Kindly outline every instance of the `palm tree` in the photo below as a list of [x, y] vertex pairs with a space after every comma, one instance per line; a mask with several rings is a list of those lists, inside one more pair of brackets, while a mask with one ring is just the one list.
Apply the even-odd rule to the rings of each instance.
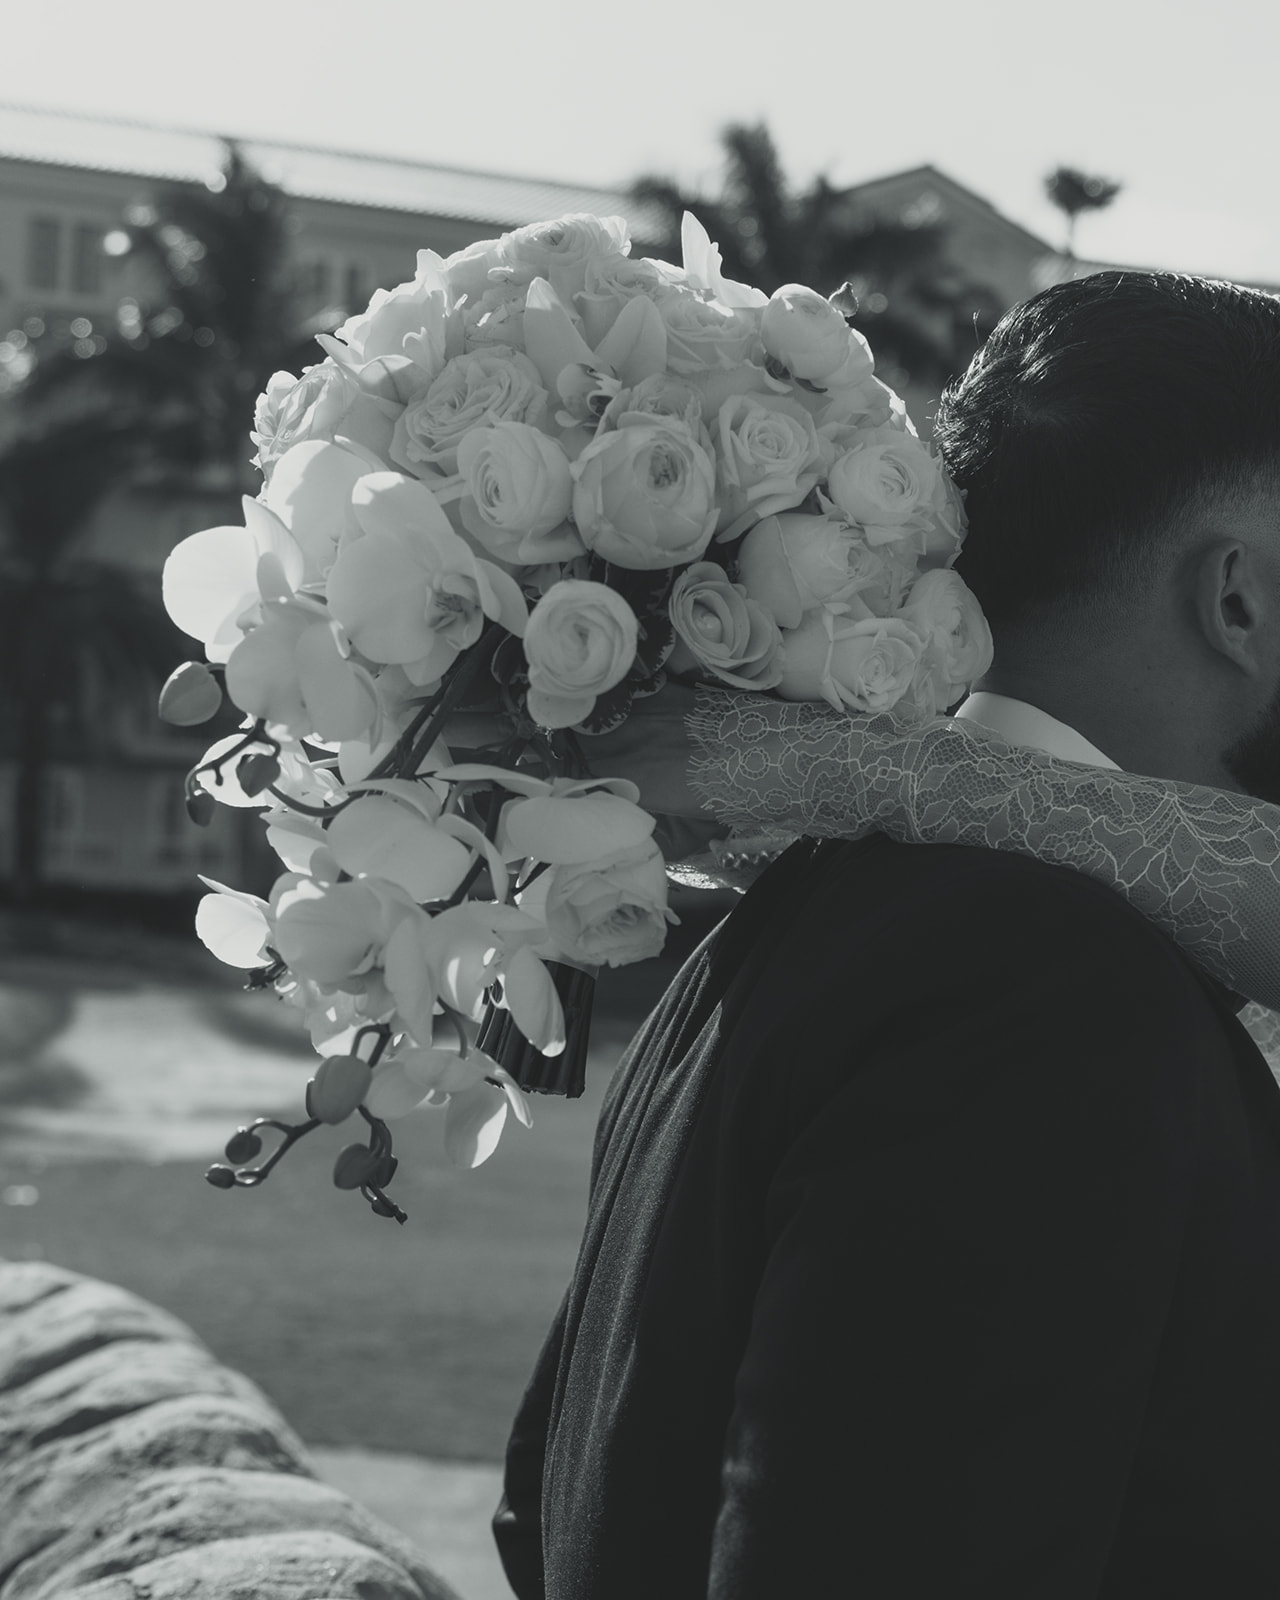
[[119, 234], [146, 287], [119, 306], [116, 329], [90, 354], [79, 344], [48, 336], [34, 346], [35, 365], [18, 398], [28, 415], [96, 415], [130, 419], [145, 447], [140, 456], [159, 479], [197, 467], [232, 491], [254, 492], [248, 431], [253, 400], [275, 370], [296, 370], [321, 358], [313, 336], [334, 326], [341, 315], [337, 310], [303, 321], [296, 272], [289, 260], [288, 197], [258, 174], [230, 141], [219, 180], [207, 187], [172, 184], [161, 188], [149, 204], [133, 208]]
[[767, 126], [732, 124], [722, 132], [725, 166], [721, 195], [713, 200], [687, 192], [669, 178], [645, 176], [632, 185], [632, 195], [656, 208], [667, 219], [669, 253], [678, 253], [679, 221], [685, 209], [697, 216], [720, 246], [728, 276], [747, 281], [769, 293], [786, 282], [802, 282], [829, 293], [847, 282], [859, 306], [853, 322], [869, 338], [895, 386], [910, 382], [936, 389], [966, 362], [1003, 307], [990, 289], [967, 282], [947, 259], [945, 226], [904, 218], [893, 221], [860, 217], [843, 194], [820, 175], [801, 193], [792, 193]]
[[79, 548], [87, 521], [103, 496], [128, 469], [134, 450], [134, 432], [128, 420], [87, 418], [46, 430], [12, 434], [0, 454], [0, 682], [7, 686], [2, 705], [5, 739], [15, 758], [13, 898], [30, 904], [40, 883], [47, 812], [48, 763], [60, 752], [94, 750], [115, 735], [108, 712], [151, 690], [183, 654], [180, 638], [157, 603], [126, 570], [84, 557]]
[[1065, 256], [1068, 261], [1074, 259], [1075, 230], [1078, 218], [1083, 212], [1104, 209], [1112, 203], [1122, 187], [1119, 183], [1097, 175], [1089, 175], [1076, 168], [1062, 166], [1055, 169], [1044, 178], [1044, 185], [1047, 197], [1053, 205], [1063, 212], [1066, 222]]
[[40, 882], [49, 759], [70, 742], [77, 753], [109, 743], [114, 733], [92, 713], [96, 705], [152, 717], [154, 689], [187, 649], [158, 604], [126, 570], [82, 555], [82, 534], [100, 501], [142, 477], [182, 493], [200, 476], [235, 518], [235, 495], [256, 490], [248, 434], [252, 402], [272, 372], [320, 359], [313, 332], [297, 315], [285, 198], [228, 146], [220, 183], [204, 189], [171, 184], [130, 215], [123, 233], [139, 267], [140, 297], [121, 302], [115, 332], [88, 348], [52, 335], [37, 343], [30, 375], [0, 410], [0, 665], [6, 741], [16, 757], [14, 897], [31, 901]]

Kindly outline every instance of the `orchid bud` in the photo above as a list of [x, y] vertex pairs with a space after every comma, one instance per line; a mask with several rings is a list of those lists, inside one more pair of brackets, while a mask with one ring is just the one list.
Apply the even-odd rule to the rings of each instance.
[[221, 686], [216, 678], [203, 663], [186, 661], [172, 672], [159, 693], [158, 716], [172, 725], [183, 727], [200, 725], [213, 717], [221, 707], [223, 699]]
[[241, 1127], [227, 1142], [224, 1152], [227, 1161], [235, 1165], [240, 1165], [255, 1158], [262, 1151], [262, 1142], [259, 1136], [247, 1127]]
[[266, 752], [251, 752], [241, 758], [236, 767], [236, 779], [246, 796], [255, 797], [277, 781], [280, 775], [280, 764], [275, 756]]
[[210, 824], [216, 810], [216, 802], [213, 795], [203, 788], [187, 792], [185, 806], [189, 819], [198, 826], [204, 827]]
[[329, 1124], [339, 1124], [354, 1112], [368, 1091], [371, 1078], [371, 1069], [367, 1062], [354, 1055], [336, 1055], [325, 1058], [308, 1084], [306, 1094], [306, 1107], [309, 1115]]

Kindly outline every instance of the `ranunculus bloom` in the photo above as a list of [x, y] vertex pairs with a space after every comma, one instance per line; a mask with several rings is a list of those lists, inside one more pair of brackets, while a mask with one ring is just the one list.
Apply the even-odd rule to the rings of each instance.
[[821, 477], [821, 451], [812, 419], [804, 408], [786, 396], [768, 394], [732, 396], [721, 405], [713, 433], [720, 469], [720, 538], [731, 541], [755, 520], [799, 505]]
[[523, 632], [526, 608], [518, 586], [508, 574], [482, 559], [453, 531], [442, 508], [427, 488], [396, 473], [375, 473], [361, 480], [352, 501], [365, 534], [345, 544], [329, 576], [327, 591], [330, 607], [362, 654], [376, 662], [401, 665], [412, 682], [425, 685], [438, 679], [460, 652], [475, 643], [488, 616], [518, 635]]
[[521, 227], [504, 236], [503, 242], [505, 258], [518, 278], [546, 277], [562, 300], [568, 303], [584, 288], [588, 267], [592, 264], [612, 264], [628, 254], [630, 243], [626, 221], [618, 216], [604, 217], [579, 213]]
[[763, 606], [783, 629], [797, 629], [805, 613], [823, 605], [849, 607], [857, 596], [876, 615], [886, 615], [897, 608], [914, 568], [901, 561], [892, 549], [872, 550], [861, 529], [839, 518], [794, 512], [766, 518], [748, 532], [738, 549], [738, 575], [748, 595]]
[[467, 298], [459, 312], [465, 352], [501, 345], [523, 351], [523, 319], [528, 286], [500, 281], [489, 285], [480, 295]]
[[559, 728], [575, 725], [590, 714], [598, 696], [622, 681], [634, 661], [639, 623], [625, 598], [605, 585], [585, 580], [569, 579], [556, 582], [533, 608], [524, 637], [530, 684], [527, 700], [529, 713], [542, 727]]
[[627, 418], [617, 430], [598, 435], [571, 466], [574, 478], [573, 517], [585, 545], [603, 559], [621, 567], [646, 571], [677, 566], [699, 558], [707, 547], [717, 522], [715, 467], [711, 457], [688, 428], [672, 421]]
[[937, 691], [936, 708], [942, 709], [955, 703], [968, 688], [988, 670], [994, 657], [991, 633], [977, 598], [954, 570], [936, 568], [921, 575], [910, 590], [900, 616], [927, 640], [926, 664], [934, 676]]
[[277, 460], [294, 445], [311, 440], [332, 441], [340, 434], [385, 457], [390, 446], [400, 405], [364, 391], [356, 375], [330, 359], [306, 370], [300, 379], [287, 372], [274, 373], [256, 404], [251, 438], [257, 447], [256, 463], [269, 481]]
[[849, 709], [864, 712], [884, 712], [894, 707], [910, 688], [926, 643], [909, 624], [895, 617], [849, 621], [825, 609], [809, 613], [798, 629], [783, 632], [783, 672], [777, 688], [782, 697], [793, 700], [827, 700], [836, 710]]
[[867, 341], [848, 326], [843, 315], [823, 296], [804, 285], [788, 284], [775, 290], [761, 316], [761, 338], [767, 352], [796, 378], [825, 386], [838, 372], [847, 383], [854, 381], [850, 358], [855, 355], [862, 365], [862, 376], [869, 376], [874, 368]]
[[662, 853], [651, 839], [642, 844], [595, 862], [560, 866], [552, 869], [546, 900], [547, 925], [561, 950], [573, 959], [592, 965], [619, 966], [658, 955], [664, 943], [668, 924], [676, 920], [667, 905], [667, 883]]
[[458, 445], [458, 467], [468, 490], [460, 505], [464, 527], [490, 554], [516, 565], [536, 565], [570, 559], [584, 552], [582, 542], [567, 522], [572, 496], [571, 465], [557, 441], [526, 424], [503, 419], [490, 427], [473, 429]]
[[506, 419], [538, 425], [547, 413], [548, 395], [528, 357], [509, 347], [496, 345], [452, 358], [425, 393], [408, 405], [397, 421], [390, 453], [393, 461], [418, 476], [451, 475], [458, 471], [457, 452], [460, 442], [472, 429]]
[[851, 521], [880, 528], [901, 527], [933, 512], [943, 474], [939, 462], [917, 438], [887, 426], [868, 431], [865, 440], [840, 457], [829, 470], [828, 487], [830, 498]]
[[670, 617], [680, 642], [668, 665], [677, 671], [690, 662], [737, 688], [764, 690], [774, 687], [781, 677], [779, 629], [769, 613], [748, 596], [743, 586], [731, 583], [723, 569], [711, 561], [692, 564], [677, 578], [669, 602]]

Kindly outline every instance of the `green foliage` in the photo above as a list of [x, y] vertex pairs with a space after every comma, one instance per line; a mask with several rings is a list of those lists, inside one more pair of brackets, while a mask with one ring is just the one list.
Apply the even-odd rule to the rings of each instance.
[[1071, 256], [1074, 252], [1074, 235], [1077, 219], [1084, 212], [1104, 209], [1112, 203], [1122, 187], [1119, 183], [1100, 176], [1087, 174], [1076, 168], [1061, 165], [1045, 176], [1044, 185], [1047, 197], [1053, 205], [1063, 212], [1067, 222], [1066, 255]]
[[213, 468], [242, 490], [253, 492], [248, 432], [253, 400], [276, 370], [297, 371], [321, 358], [313, 335], [334, 326], [336, 313], [306, 322], [299, 313], [295, 273], [289, 257], [288, 197], [260, 176], [229, 143], [220, 179], [211, 187], [172, 184], [160, 188], [150, 203], [132, 208], [123, 231], [146, 288], [119, 305], [116, 327], [92, 354], [80, 343], [48, 335], [31, 346], [36, 365], [16, 398], [28, 417], [105, 414], [126, 421], [134, 429], [136, 459], [161, 478], [189, 474], [193, 467]]
[[803, 283], [829, 294], [847, 281], [860, 306], [854, 324], [870, 339], [885, 377], [897, 387], [909, 382], [937, 390], [965, 365], [1003, 307], [991, 289], [968, 281], [947, 257], [946, 227], [904, 217], [894, 220], [865, 217], [822, 175], [800, 192], [792, 192], [767, 125], [731, 125], [721, 135], [726, 160], [720, 195], [714, 199], [687, 192], [670, 179], [647, 175], [632, 185], [634, 197], [657, 208], [667, 221], [666, 253], [678, 260], [680, 219], [686, 209], [698, 217], [721, 248], [726, 274], [770, 293], [784, 283]]

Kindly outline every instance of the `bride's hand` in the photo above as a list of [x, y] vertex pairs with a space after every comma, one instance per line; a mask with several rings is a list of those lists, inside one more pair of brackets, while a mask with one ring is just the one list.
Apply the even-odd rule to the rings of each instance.
[[685, 723], [695, 704], [696, 690], [670, 680], [658, 694], [635, 700], [624, 723], [606, 734], [580, 736], [580, 746], [593, 774], [628, 779], [640, 789], [640, 805], [653, 814], [713, 825], [713, 814], [704, 809], [689, 783], [689, 767], [695, 751]]

